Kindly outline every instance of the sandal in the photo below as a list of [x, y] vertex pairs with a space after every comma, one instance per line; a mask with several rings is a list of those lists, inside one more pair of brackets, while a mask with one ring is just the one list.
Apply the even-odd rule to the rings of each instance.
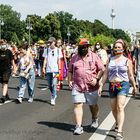
[[116, 132], [118, 132], [118, 124], [116, 123], [114, 130]]
[[116, 140], [123, 140], [123, 132], [117, 132]]
[[114, 131], [117, 132], [118, 132], [118, 126], [115, 126]]

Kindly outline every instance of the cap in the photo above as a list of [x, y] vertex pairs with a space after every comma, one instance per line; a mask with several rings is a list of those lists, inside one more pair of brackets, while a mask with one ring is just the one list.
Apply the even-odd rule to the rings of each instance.
[[86, 46], [85, 45], [89, 46], [90, 44], [88, 39], [86, 38], [81, 38], [79, 44], [79, 46], [84, 46], [82, 45]]
[[55, 42], [57, 40], [53, 37], [50, 37], [47, 42]]
[[38, 44], [43, 45], [41, 44], [45, 44], [46, 43], [42, 40], [40, 40], [39, 39]]

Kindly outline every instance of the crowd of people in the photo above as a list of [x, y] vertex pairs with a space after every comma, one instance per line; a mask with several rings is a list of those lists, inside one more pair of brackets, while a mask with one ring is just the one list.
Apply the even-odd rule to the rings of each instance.
[[76, 126], [74, 132], [74, 133], [79, 135], [83, 133], [82, 121], [83, 117], [83, 103], [88, 103], [91, 114], [91, 128], [98, 128], [99, 112], [98, 99], [101, 95], [103, 87], [107, 80], [109, 83], [109, 94], [112, 113], [116, 122], [115, 129], [117, 133], [116, 138], [118, 140], [123, 140], [123, 126], [125, 117], [124, 106], [127, 95], [128, 95], [130, 86], [134, 87], [133, 88], [133, 95], [135, 96], [137, 92], [137, 88], [140, 92], [140, 63], [139, 59], [140, 55], [140, 47], [136, 46], [128, 47], [125, 42], [121, 39], [117, 39], [108, 51], [103, 46], [101, 42], [95, 42], [94, 46], [92, 46], [87, 38], [81, 38], [78, 44], [69, 45], [64, 43], [61, 39], [56, 40], [54, 37], [50, 37], [47, 42], [41, 40], [34, 44], [30, 46], [26, 44], [18, 47], [15, 45], [10, 45], [4, 40], [0, 40], [0, 82], [2, 85], [2, 96], [0, 102], [3, 103], [7, 100], [9, 100], [8, 87], [8, 82], [11, 76], [19, 76], [19, 89], [18, 93], [17, 98], [18, 103], [22, 103], [24, 97], [26, 86], [28, 89], [29, 98], [28, 101], [29, 103], [33, 102], [34, 97], [35, 81], [36, 77], [46, 77], [48, 82], [48, 86], [50, 91], [50, 99], [51, 105], [55, 105], [57, 97], [57, 90], [62, 89], [63, 87], [63, 81], [66, 79], [72, 91], [72, 101], [74, 105], [74, 118]]

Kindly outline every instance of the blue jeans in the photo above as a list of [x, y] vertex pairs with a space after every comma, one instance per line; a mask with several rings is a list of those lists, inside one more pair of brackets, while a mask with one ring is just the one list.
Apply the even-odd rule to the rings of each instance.
[[30, 74], [29, 79], [27, 79], [23, 77], [19, 77], [20, 85], [19, 93], [18, 97], [22, 97], [23, 99], [25, 91], [27, 85], [28, 87], [28, 93], [30, 98], [32, 98], [34, 94], [34, 90], [35, 80], [35, 74], [34, 69], [30, 69], [29, 74], [29, 76]]
[[56, 98], [57, 96], [57, 78], [54, 76], [59, 73], [56, 73], [58, 72], [54, 73], [47, 73], [47, 75], [48, 85], [51, 92], [51, 96], [52, 98]]
[[41, 72], [43, 65], [43, 60], [35, 60], [35, 62], [37, 73], [39, 76], [42, 74]]

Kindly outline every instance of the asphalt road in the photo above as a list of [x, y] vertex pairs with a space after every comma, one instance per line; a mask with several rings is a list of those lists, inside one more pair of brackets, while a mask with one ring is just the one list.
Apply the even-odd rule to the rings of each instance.
[[[73, 105], [71, 99], [71, 91], [65, 83], [62, 91], [58, 92], [58, 97], [56, 101], [56, 105], [51, 107], [50, 102], [50, 93], [47, 88], [47, 81], [44, 79], [36, 79], [35, 94], [35, 98], [33, 103], [27, 103], [28, 94], [26, 92], [24, 101], [22, 104], [18, 104], [14, 101], [17, 97], [18, 92], [16, 88], [18, 85], [18, 78], [11, 78], [9, 85], [9, 92], [11, 99], [12, 97], [12, 102], [6, 103], [0, 106], [0, 140], [87, 140], [90, 138], [96, 140], [104, 140], [102, 139], [110, 140], [114, 140], [116, 134], [112, 130], [113, 123], [110, 122], [104, 125], [106, 126], [111, 125], [111, 130], [108, 134], [104, 133], [99, 134], [106, 137], [101, 139], [95, 137], [91, 138], [92, 134], [98, 133], [97, 130], [92, 129], [91, 130], [89, 126], [91, 122], [91, 116], [87, 105], [84, 106], [84, 118], [83, 122], [84, 132], [82, 135], [78, 136], [73, 135], [74, 124], [73, 121]], [[124, 132], [125, 140], [139, 140], [140, 120], [139, 122], [140, 110], [140, 101], [138, 96], [135, 100], [131, 98], [126, 107], [126, 119], [124, 127]], [[99, 123], [102, 124], [105, 119], [106, 119], [110, 112], [110, 104], [108, 94], [107, 85], [106, 83], [105, 89], [102, 96], [99, 100], [100, 114]], [[105, 133], [106, 128], [102, 129]], [[1, 89], [0, 87], [0, 91], [2, 91]]]

